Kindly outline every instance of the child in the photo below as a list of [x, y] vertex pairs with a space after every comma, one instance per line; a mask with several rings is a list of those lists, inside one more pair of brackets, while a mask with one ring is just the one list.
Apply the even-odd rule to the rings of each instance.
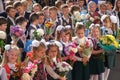
[[[53, 28], [51, 31], [51, 35], [54, 37], [55, 37], [55, 33], [57, 26], [62, 24], [61, 19], [62, 18], [59, 18], [57, 14], [58, 10], [55, 6], [53, 6], [49, 8], [49, 13], [50, 19], [48, 21], [52, 22], [54, 27]], [[47, 23], [47, 20], [46, 21]]]
[[112, 8], [113, 7], [111, 2], [109, 1], [107, 1], [106, 4], [107, 12], [106, 10], [107, 15], [115, 15], [115, 13]]
[[15, 1], [13, 5], [14, 5], [14, 9], [15, 8], [17, 12], [17, 16], [22, 16], [26, 18], [28, 21], [30, 13], [26, 12], [26, 11], [23, 5], [20, 1]]
[[7, 25], [7, 21], [4, 17], [0, 17], [0, 31], [2, 31], [6, 32]]
[[99, 13], [101, 17], [106, 14], [106, 5], [104, 4], [100, 4], [99, 12], [97, 13]]
[[38, 23], [39, 28], [43, 29], [45, 31], [46, 30], [45, 27], [44, 23], [45, 21], [45, 17], [43, 12], [37, 12], [37, 13], [39, 17], [39, 25]]
[[[72, 77], [72, 79], [77, 80], [89, 80], [90, 75], [89, 72], [89, 63], [88, 63], [90, 55], [89, 57], [84, 57], [80, 56], [84, 53], [82, 53], [82, 49], [79, 45], [78, 47], [78, 53], [76, 53], [76, 56], [80, 58], [80, 59], [75, 62], [73, 66]], [[86, 40], [88, 40], [85, 36], [85, 26], [81, 25], [82, 24], [77, 24], [76, 27], [75, 31], [76, 35], [76, 38], [74, 40], [77, 44], [81, 44], [79, 43], [84, 44]]]
[[[58, 26], [56, 30], [56, 34], [55, 39], [61, 43], [63, 48], [62, 52], [61, 53], [62, 59], [67, 62], [70, 63], [70, 59], [69, 56], [66, 55], [66, 53], [65, 48], [71, 44], [72, 40], [72, 33], [70, 29], [72, 27], [68, 27], [68, 29], [66, 26], [64, 27], [60, 25], [61, 26]], [[68, 80], [72, 80], [71, 71], [66, 75], [68, 76], [66, 76]], [[72, 57], [73, 57], [73, 56], [72, 55]], [[72, 65], [72, 64], [71, 63], [71, 65]]]
[[92, 21], [92, 23], [97, 24], [101, 23], [100, 22], [100, 16], [98, 12], [96, 11], [97, 7], [96, 3], [94, 1], [90, 1], [88, 4], [88, 11], [91, 19], [92, 18], [94, 19], [90, 21]]
[[49, 6], [44, 6], [46, 7], [43, 7], [42, 11], [43, 11], [45, 18], [45, 20], [49, 19]]
[[[47, 49], [46, 53], [48, 57], [48, 64], [52, 67], [54, 71], [56, 70], [57, 66], [56, 64], [62, 61], [62, 59], [60, 53], [59, 47], [57, 46], [56, 42], [49, 42], [47, 46], [48, 49]], [[65, 78], [63, 77], [58, 77], [58, 79], [56, 79], [52, 78], [50, 75], [46, 76], [48, 77], [48, 80], [59, 80], [60, 79], [61, 80], [65, 80]]]
[[73, 28], [73, 22], [71, 16], [69, 16], [69, 8], [67, 4], [62, 4], [64, 5], [61, 5], [62, 19], [62, 24], [63, 26], [70, 25], [72, 30]]
[[6, 45], [5, 48], [5, 50], [2, 62], [1, 66], [2, 66], [1, 72], [2, 70], [1, 76], [1, 80], [11, 80], [9, 79], [13, 76], [11, 76], [12, 74], [15, 70], [15, 64], [19, 63], [19, 56], [18, 58], [19, 54], [19, 48], [17, 46], [13, 45]]
[[10, 32], [10, 26], [16, 25], [15, 24], [15, 20], [14, 20], [16, 12], [15, 11], [14, 7], [10, 5], [6, 7], [7, 17], [7, 22], [8, 22], [6, 31], [8, 35]]
[[[35, 63], [33, 62], [37, 60], [37, 72], [36, 70], [33, 74], [33, 77], [30, 78], [33, 78], [33, 80], [39, 80], [37, 79], [42, 80], [47, 80], [47, 76], [48, 74], [54, 78], [54, 79], [58, 79], [59, 77], [47, 63], [46, 60], [46, 53], [45, 55], [46, 51], [46, 47], [45, 44], [36, 40], [34, 40], [33, 39], [32, 44], [33, 49], [31, 53], [28, 53], [28, 55], [28, 59], [25, 60], [26, 65], [29, 65], [31, 63]], [[29, 55], [33, 55], [31, 56], [29, 56]], [[62, 80], [64, 79], [59, 79]], [[24, 80], [24, 76], [23, 79]]]
[[[93, 49], [91, 57], [89, 63], [90, 61], [90, 71], [91, 77], [90, 75], [90, 80], [98, 80], [98, 76], [102, 74], [103, 74], [103, 72], [105, 71], [104, 64], [103, 60], [104, 62], [103, 58], [100, 57], [103, 56], [103, 51], [100, 47], [99, 42], [98, 42], [101, 36], [100, 27], [100, 26], [93, 25], [91, 31], [91, 38], [90, 38], [92, 41], [93, 45]], [[101, 80], [104, 80], [104, 76], [102, 76], [104, 75], [100, 76]]]
[[85, 5], [85, 0], [78, 0], [79, 8], [80, 6], [80, 11], [87, 10], [87, 7]]
[[39, 22], [39, 18], [38, 14], [34, 13], [33, 12], [30, 16], [29, 22], [30, 20], [30, 25], [28, 31], [28, 38], [31, 39], [32, 39], [33, 35], [33, 32], [39, 28], [37, 25], [39, 24], [38, 20]]
[[40, 4], [36, 3], [34, 4], [33, 5], [32, 10], [33, 12], [37, 12], [42, 11], [42, 8]]
[[[115, 23], [117, 23], [117, 19], [116, 16], [103, 15], [101, 19], [101, 20], [103, 24], [104, 28], [102, 28], [103, 34], [104, 35], [112, 35], [116, 36], [116, 32], [117, 28], [116, 29]], [[105, 74], [104, 72], [105, 79], [103, 80], [107, 80], [110, 72], [110, 69], [114, 67], [115, 65], [115, 56], [116, 50], [113, 50], [110, 52], [111, 51], [105, 52]]]

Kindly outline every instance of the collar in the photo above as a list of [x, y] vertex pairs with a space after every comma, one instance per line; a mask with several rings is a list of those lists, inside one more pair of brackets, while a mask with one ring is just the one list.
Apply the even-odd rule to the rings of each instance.
[[13, 18], [8, 15], [8, 17], [12, 22], [14, 26], [15, 24], [15, 22]]
[[37, 30], [37, 29], [36, 25], [32, 24], [29, 25], [31, 26]]

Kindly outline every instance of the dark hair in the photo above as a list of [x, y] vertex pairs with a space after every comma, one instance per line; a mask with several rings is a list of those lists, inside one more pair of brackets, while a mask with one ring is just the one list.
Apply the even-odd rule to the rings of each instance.
[[42, 12], [37, 12], [38, 16], [44, 16], [44, 13]]
[[33, 22], [39, 18], [38, 14], [34, 13], [32, 13], [29, 18], [30, 22]]
[[70, 13], [73, 14], [75, 10], [76, 11], [80, 11], [80, 7], [76, 5], [74, 5], [70, 7]]
[[82, 30], [82, 28], [85, 32], [85, 26], [81, 24], [77, 24], [76, 23], [75, 32], [79, 30]]
[[23, 5], [20, 1], [15, 1], [13, 5], [14, 5], [14, 8], [16, 8], [20, 6], [24, 6]]
[[7, 24], [7, 22], [6, 18], [2, 17], [0, 17], [0, 25], [5, 24]]
[[18, 16], [15, 21], [16, 24], [20, 24], [20, 26], [23, 22], [27, 22], [27, 21], [24, 17], [20, 16]]
[[6, 11], [8, 14], [10, 10], [15, 8], [11, 5], [7, 5], [9, 6], [6, 6]]

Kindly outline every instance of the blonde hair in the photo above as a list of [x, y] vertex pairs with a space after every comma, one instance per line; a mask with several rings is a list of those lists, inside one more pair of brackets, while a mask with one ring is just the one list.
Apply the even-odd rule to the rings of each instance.
[[116, 27], [115, 23], [112, 23], [112, 22], [109, 15], [103, 20], [103, 22], [108, 23], [110, 23], [112, 31], [114, 32], [115, 31], [117, 27]]
[[70, 39], [68, 40], [72, 41], [72, 31], [71, 30], [67, 28], [64, 28], [60, 31], [56, 31], [55, 40], [59, 41], [60, 40], [60, 36], [61, 36], [63, 32], [67, 35], [69, 34], [70, 35]]
[[17, 46], [14, 45], [14, 47], [12, 44], [9, 50], [5, 50], [3, 55], [3, 59], [1, 65], [2, 66], [3, 66], [9, 62], [8, 59], [8, 55], [6, 55], [12, 51], [17, 51], [16, 54], [17, 54], [17, 58], [16, 63], [19, 63], [20, 61], [20, 56], [19, 58], [20, 50]]
[[119, 11], [119, 7], [117, 5], [120, 0], [116, 0], [115, 3], [114, 9], [115, 11]]

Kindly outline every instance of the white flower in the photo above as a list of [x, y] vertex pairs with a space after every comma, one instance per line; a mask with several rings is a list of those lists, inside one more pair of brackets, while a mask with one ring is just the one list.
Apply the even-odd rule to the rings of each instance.
[[39, 41], [35, 40], [32, 41], [32, 46], [34, 47], [38, 47], [40, 43]]
[[75, 53], [77, 53], [78, 49], [77, 48], [73, 48], [72, 52], [73, 51]]
[[72, 27], [70, 25], [66, 25], [65, 28], [70, 29]]
[[24, 73], [21, 78], [21, 80], [31, 80], [31, 76], [27, 73]]
[[85, 14], [81, 14], [81, 19], [84, 20], [86, 19], [86, 15]]
[[43, 29], [37, 29], [37, 35], [42, 36], [44, 35], [44, 33]]
[[34, 75], [37, 70], [37, 65], [34, 66], [36, 67], [31, 70], [31, 77], [34, 77]]
[[6, 39], [6, 33], [4, 31], [0, 31], [0, 39]]
[[80, 12], [79, 11], [75, 11], [74, 13], [75, 19], [79, 21], [80, 20], [81, 20]]
[[6, 51], [10, 50], [11, 46], [8, 44], [6, 45], [5, 46], [5, 50], [8, 50]]
[[92, 18], [91, 16], [90, 19], [93, 23], [94, 19], [93, 16]]

